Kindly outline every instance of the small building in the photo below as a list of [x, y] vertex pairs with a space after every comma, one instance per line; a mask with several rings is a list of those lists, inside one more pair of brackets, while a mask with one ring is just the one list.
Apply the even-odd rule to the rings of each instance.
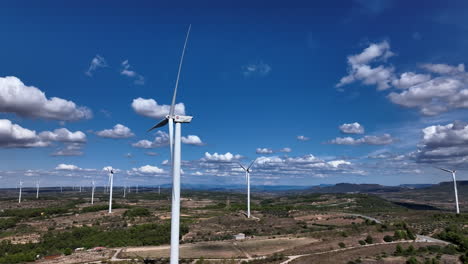
[[241, 233], [234, 235], [235, 240], [244, 240], [246, 238], [244, 233]]

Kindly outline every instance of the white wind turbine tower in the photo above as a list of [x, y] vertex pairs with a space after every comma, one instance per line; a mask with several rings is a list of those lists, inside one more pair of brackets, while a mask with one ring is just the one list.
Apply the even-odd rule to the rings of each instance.
[[452, 175], [454, 187], [455, 198], [456, 206], [456, 213], [458, 214], [460, 213], [459, 209], [458, 194], [457, 190], [456, 175], [456, 170], [452, 170], [441, 168], [439, 168], [440, 170], [451, 173]]
[[110, 184], [109, 189], [109, 210], [108, 212], [109, 214], [112, 213], [112, 202], [113, 186], [113, 178], [114, 172], [112, 168], [110, 168], [108, 169], [109, 173], [109, 180]]
[[94, 204], [94, 196], [95, 186], [95, 182], [93, 178], [92, 183], [92, 191], [91, 200], [91, 204]]
[[40, 198], [39, 197], [39, 190], [40, 188], [39, 181], [36, 181], [36, 199]]
[[21, 180], [19, 183], [19, 196], [18, 203], [21, 203], [22, 193], [22, 187], [23, 183]]
[[[188, 38], [190, 33], [191, 25], [189, 25], [185, 40], [183, 49], [179, 64], [176, 82], [169, 114], [166, 118], [148, 130], [150, 131], [157, 128], [162, 127], [168, 124], [169, 130], [169, 142], [171, 154], [173, 180], [172, 189], [172, 200], [171, 223], [171, 237], [170, 264], [179, 264], [179, 243], [180, 221], [180, 186], [181, 164], [181, 123], [190, 123], [192, 119], [192, 116], [185, 116], [174, 114], [178, 84]], [[175, 134], [173, 133], [174, 127], [175, 122]]]
[[247, 167], [248, 168], [244, 167], [241, 163], [238, 163], [243, 170], [244, 170], [246, 174], [247, 192], [247, 217], [250, 218], [250, 181], [250, 174], [251, 170], [250, 170], [253, 164], [255, 163], [256, 159]]

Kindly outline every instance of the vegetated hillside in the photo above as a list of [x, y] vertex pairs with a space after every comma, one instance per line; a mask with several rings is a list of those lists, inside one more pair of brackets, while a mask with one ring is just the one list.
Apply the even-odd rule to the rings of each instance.
[[313, 187], [307, 190], [306, 192], [313, 193], [368, 193], [389, 192], [398, 192], [406, 189], [406, 188], [395, 186], [385, 186], [377, 184], [357, 184], [343, 183], [339, 183], [332, 186], [327, 186], [323, 187], [319, 186]]

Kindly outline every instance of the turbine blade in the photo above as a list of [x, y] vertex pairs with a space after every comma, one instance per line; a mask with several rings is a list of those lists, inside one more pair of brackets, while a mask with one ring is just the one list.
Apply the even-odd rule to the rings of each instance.
[[443, 171], [445, 171], [450, 173], [454, 172], [452, 171], [447, 169], [441, 168], [437, 168]]
[[190, 24], [187, 32], [185, 41], [181, 57], [179, 64], [178, 72], [176, 82], [173, 96], [170, 110], [169, 115], [171, 118], [174, 114], [174, 111], [176, 99], [177, 92], [180, 75], [184, 57], [189, 35], [190, 34], [191, 24]]
[[168, 119], [167, 118], [161, 121], [157, 124], [151, 128], [146, 132], [148, 132], [154, 129], [164, 126], [168, 123]]
[[252, 162], [247, 169], [248, 171], [252, 166], [255, 162], [256, 162], [257, 158], [253, 161]]
[[243, 170], [244, 168], [245, 172], [247, 170], [242, 164], [238, 162], [238, 163], [240, 166], [240, 168], [241, 166]]

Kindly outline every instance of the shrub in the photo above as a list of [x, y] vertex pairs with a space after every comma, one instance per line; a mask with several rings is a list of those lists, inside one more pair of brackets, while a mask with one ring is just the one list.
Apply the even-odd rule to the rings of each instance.
[[367, 243], [365, 241], [361, 240], [359, 240], [359, 244], [361, 245], [365, 245]]
[[71, 248], [66, 248], [63, 253], [66, 255], [71, 255], [72, 253], [73, 252]]
[[388, 235], [384, 236], [383, 240], [386, 242], [392, 242], [393, 241], [393, 237]]
[[150, 211], [146, 208], [136, 207], [138, 208], [132, 208], [126, 211], [124, 214], [125, 217], [129, 217], [146, 216], [150, 216]]
[[341, 242], [338, 244], [340, 247], [341, 248], [345, 248], [346, 247], [345, 243]]
[[366, 243], [368, 244], [372, 244], [373, 242], [373, 238], [369, 235], [368, 235], [365, 240]]

